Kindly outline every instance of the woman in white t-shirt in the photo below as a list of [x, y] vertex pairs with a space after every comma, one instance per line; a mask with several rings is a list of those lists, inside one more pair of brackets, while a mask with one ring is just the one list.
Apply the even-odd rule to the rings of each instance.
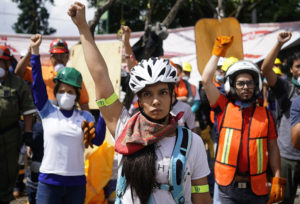
[[[169, 60], [154, 58], [148, 60], [144, 60], [131, 69], [131, 77], [129, 85], [133, 92], [138, 95], [139, 112], [131, 118], [127, 111], [116, 97], [112, 83], [109, 78], [108, 69], [105, 62], [94, 41], [85, 18], [85, 6], [79, 2], [75, 2], [70, 8], [68, 13], [77, 27], [78, 28], [86, 62], [95, 83], [96, 95], [97, 103], [108, 128], [116, 140], [116, 151], [123, 154], [119, 156], [122, 166], [122, 175], [125, 175], [126, 181], [126, 191], [120, 199], [122, 203], [148, 203], [149, 199], [152, 198], [152, 203], [176, 203], [169, 191], [161, 189], [154, 188], [156, 183], [164, 184], [168, 184], [169, 168], [171, 164], [170, 160], [175, 145], [177, 124], [178, 117], [171, 116], [170, 112], [172, 101], [172, 96], [176, 79], [176, 69], [170, 64]], [[206, 176], [210, 173], [207, 162], [205, 149], [201, 138], [192, 132], [192, 141], [184, 171], [183, 186], [183, 192], [185, 203], [212, 203], [208, 190], [200, 191], [196, 189], [208, 189]]]

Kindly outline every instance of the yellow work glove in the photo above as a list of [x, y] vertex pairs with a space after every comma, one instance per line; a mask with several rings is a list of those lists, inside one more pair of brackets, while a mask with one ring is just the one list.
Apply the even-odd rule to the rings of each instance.
[[95, 138], [95, 126], [94, 122], [90, 122], [88, 123], [85, 119], [82, 123], [82, 128], [84, 135], [84, 142], [85, 148], [88, 148], [90, 145], [93, 149], [92, 139]]
[[271, 190], [268, 202], [268, 204], [275, 203], [283, 200], [284, 198], [284, 192], [286, 181], [286, 179], [278, 177], [273, 177], [272, 182]]
[[210, 129], [210, 127], [208, 126], [203, 130], [201, 132], [201, 138], [203, 139], [204, 143], [207, 143], [208, 145], [208, 146], [210, 153], [211, 158], [214, 158], [215, 154], [214, 153], [214, 144], [211, 138]]
[[214, 46], [212, 51], [212, 55], [215, 55], [220, 57], [224, 57], [228, 48], [229, 48], [232, 43], [233, 39], [233, 36], [218, 36], [215, 41]]

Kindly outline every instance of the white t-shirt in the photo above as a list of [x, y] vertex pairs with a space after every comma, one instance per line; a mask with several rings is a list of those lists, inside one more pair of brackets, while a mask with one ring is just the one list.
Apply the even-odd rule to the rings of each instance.
[[[207, 160], [207, 157], [204, 145], [201, 138], [196, 134], [192, 132], [192, 138], [191, 145], [186, 164], [185, 169], [183, 187], [183, 191], [185, 199], [185, 204], [191, 203], [191, 180], [196, 180], [207, 176], [210, 172]], [[156, 167], [156, 182], [164, 184], [168, 184], [169, 169], [170, 161], [175, 143], [176, 138], [174, 134], [174, 137], [166, 137], [160, 140], [156, 145], [156, 149], [155, 151], [157, 156]], [[174, 204], [175, 202], [170, 192], [165, 190], [159, 189], [154, 189], [152, 195], [153, 203], [160, 204], [162, 203], [167, 204]], [[124, 107], [119, 119], [116, 129], [116, 140], [124, 128], [127, 122], [130, 117], [126, 109]], [[140, 202], [137, 196], [134, 196], [134, 203], [131, 197], [131, 191], [129, 186], [125, 192], [122, 198], [122, 203], [127, 204], [131, 203], [140, 204]], [[118, 160], [120, 164], [122, 156], [118, 154]]]
[[89, 112], [75, 109], [71, 117], [67, 118], [61, 112], [56, 106], [47, 101], [43, 108], [39, 113], [41, 117], [43, 126], [44, 136], [44, 154], [40, 170], [40, 172], [50, 174], [55, 174], [65, 176], [77, 176], [85, 174], [84, 167], [84, 160], [83, 155], [84, 155], [83, 132], [81, 126], [82, 121], [87, 120], [88, 122], [95, 121], [93, 116]]
[[178, 122], [179, 125], [185, 127], [187, 126], [190, 130], [191, 129], [195, 128], [195, 117], [191, 110], [191, 106], [186, 103], [185, 103], [181, 101], [177, 100], [176, 104], [172, 107], [171, 114], [175, 116], [180, 112], [184, 112], [184, 114], [180, 120]]

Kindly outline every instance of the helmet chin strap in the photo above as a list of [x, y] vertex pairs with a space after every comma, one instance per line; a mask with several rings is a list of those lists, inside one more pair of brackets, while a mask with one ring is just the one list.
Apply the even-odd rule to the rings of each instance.
[[164, 117], [161, 119], [156, 119], [158, 120], [153, 119], [147, 115], [145, 113], [143, 109], [143, 107], [142, 109], [139, 105], [139, 109], [142, 115], [146, 117], [148, 120], [152, 122], [161, 124], [165, 122], [169, 114], [169, 113]]

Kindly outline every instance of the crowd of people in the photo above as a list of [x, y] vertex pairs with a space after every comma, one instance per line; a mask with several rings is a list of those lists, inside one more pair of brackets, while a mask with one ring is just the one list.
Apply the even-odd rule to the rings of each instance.
[[[190, 63], [155, 56], [137, 61], [129, 43], [131, 30], [126, 26], [122, 26], [124, 52], [122, 60], [121, 93], [115, 93], [105, 61], [95, 42], [85, 18], [85, 5], [75, 1], [68, 10], [68, 14], [79, 32], [85, 60], [89, 71], [95, 84], [96, 103], [99, 108], [99, 114], [93, 116], [89, 111], [89, 98], [81, 74], [76, 68], [68, 66], [69, 50], [66, 42], [62, 39], [55, 39], [50, 45], [49, 51], [51, 66], [42, 66], [39, 51], [43, 36], [36, 34], [31, 36], [28, 51], [13, 67], [11, 51], [5, 45], [0, 47], [0, 204], [7, 204], [25, 190], [30, 204], [85, 203], [87, 181], [84, 168], [84, 149], [94, 145], [100, 146], [104, 141], [107, 128], [115, 140], [115, 149], [118, 165], [117, 182], [115, 186], [115, 203], [222, 203], [294, 203], [296, 193], [300, 180], [300, 72], [300, 51], [281, 60], [277, 57], [283, 45], [290, 40], [292, 34], [288, 32], [279, 33], [273, 48], [264, 60], [261, 67], [251, 61], [237, 59], [233, 56], [225, 58], [226, 52], [234, 40], [232, 36], [218, 36], [215, 40], [211, 56], [204, 69], [201, 81], [196, 85], [190, 83], [189, 78], [193, 68]], [[19, 165], [24, 166], [24, 156], [27, 163], [25, 186]], [[290, 69], [291, 79], [282, 73], [283, 62]]]

